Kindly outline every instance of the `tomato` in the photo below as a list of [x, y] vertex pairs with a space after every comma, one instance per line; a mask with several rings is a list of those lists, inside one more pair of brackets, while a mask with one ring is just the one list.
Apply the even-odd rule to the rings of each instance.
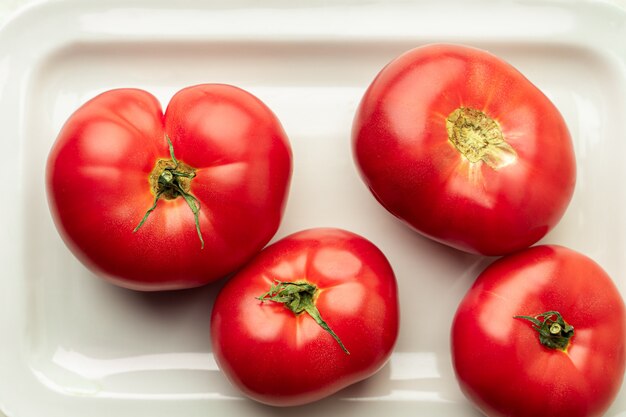
[[372, 243], [357, 235], [340, 229], [311, 229], [293, 234], [266, 248], [228, 282], [215, 299], [211, 320], [212, 348], [219, 367], [230, 381], [249, 397], [260, 402], [277, 406], [297, 405], [315, 401], [374, 374], [389, 358], [398, 334], [399, 312], [396, 281], [391, 267], [383, 254]]
[[465, 251], [487, 255], [506, 254], [529, 246], [539, 240], [560, 220], [572, 196], [575, 183], [575, 160], [571, 138], [562, 116], [546, 96], [513, 67], [487, 52], [467, 47], [448, 45], [429, 45], [409, 51], [388, 64], [378, 75], [366, 91], [356, 114], [353, 126], [353, 153], [362, 177], [378, 201], [391, 213], [422, 234], [437, 241]]
[[605, 412], [617, 394], [624, 375], [626, 352], [626, 320], [624, 303], [616, 287], [600, 266], [586, 256], [560, 246], [537, 246], [500, 259], [487, 268], [478, 278], [462, 301], [454, 318], [451, 335], [453, 364], [461, 387], [468, 398], [488, 416], [534, 417], [538, 416], [565, 417], [600, 416]]
[[137, 290], [168, 290], [200, 286], [232, 272], [259, 251], [271, 238], [278, 228], [286, 200], [291, 174], [291, 152], [288, 140], [277, 118], [259, 99], [234, 86], [204, 84], [183, 89], [173, 96], [164, 114], [157, 99], [146, 91], [135, 89], [109, 90], [84, 104], [66, 122], [51, 150], [47, 162], [46, 181], [49, 206], [56, 226], [67, 246], [91, 270], [118, 285]]

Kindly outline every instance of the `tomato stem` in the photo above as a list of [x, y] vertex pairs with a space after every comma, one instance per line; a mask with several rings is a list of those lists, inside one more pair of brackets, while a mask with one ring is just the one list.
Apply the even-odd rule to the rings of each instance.
[[514, 162], [517, 158], [517, 154], [513, 147], [505, 141], [502, 130], [498, 122], [487, 115], [483, 111], [468, 107], [461, 106], [448, 115], [446, 119], [446, 128], [449, 140], [460, 153], [471, 163], [483, 162], [495, 170], [502, 168]]
[[[172, 199], [180, 196], [184, 198], [194, 215], [195, 225], [197, 233], [201, 243], [201, 248], [204, 249], [204, 242], [199, 223], [200, 202], [197, 198], [187, 191], [189, 187], [189, 181], [196, 176], [195, 171], [190, 167], [181, 163], [176, 159], [173, 145], [169, 137], [166, 135], [171, 158], [171, 161], [162, 160], [158, 161], [153, 171], [151, 178], [156, 174], [156, 183], [153, 187], [155, 194], [152, 206], [148, 209], [139, 223], [132, 232], [137, 232], [143, 225], [149, 216], [156, 208], [158, 202], [162, 197]], [[187, 179], [186, 183], [180, 179]]]
[[540, 343], [545, 346], [552, 349], [557, 349], [566, 352], [569, 345], [570, 341], [574, 334], [574, 327], [565, 322], [560, 313], [556, 311], [549, 311], [536, 316], [514, 316], [514, 318], [524, 319], [529, 321], [534, 325], [532, 326], [539, 334]]
[[282, 282], [277, 280], [271, 286], [268, 292], [256, 298], [262, 302], [271, 301], [281, 303], [296, 315], [306, 312], [326, 331], [334, 338], [346, 354], [350, 354], [340, 339], [322, 318], [320, 313], [315, 304], [315, 300], [318, 290], [316, 286], [307, 282]]

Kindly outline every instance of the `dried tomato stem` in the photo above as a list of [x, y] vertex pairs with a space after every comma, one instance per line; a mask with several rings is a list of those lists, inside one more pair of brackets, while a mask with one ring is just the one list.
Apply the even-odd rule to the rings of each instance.
[[517, 153], [511, 145], [506, 142], [501, 128], [497, 121], [480, 110], [467, 107], [459, 107], [449, 114], [446, 120], [446, 128], [449, 140], [462, 155], [471, 163], [483, 162], [496, 171], [514, 162], [517, 158]]

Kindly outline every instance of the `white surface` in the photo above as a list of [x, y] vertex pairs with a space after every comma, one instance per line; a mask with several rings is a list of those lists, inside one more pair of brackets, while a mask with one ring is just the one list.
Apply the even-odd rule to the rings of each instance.
[[[577, 190], [563, 221], [543, 242], [564, 244], [595, 258], [612, 275], [623, 295], [626, 291], [626, 190], [624, 186], [626, 145], [626, 11], [610, 3], [551, 1], [482, 2], [440, 2], [272, 1], [261, 7], [252, 2], [159, 1], [54, 1], [26, 9], [0, 31], [0, 115], [4, 200], [0, 206], [2, 278], [0, 284], [0, 407], [9, 417], [192, 416], [220, 415], [255, 416], [319, 415], [368, 416], [478, 416], [458, 389], [450, 363], [448, 330], [458, 301], [489, 259], [464, 254], [426, 240], [404, 227], [376, 203], [357, 175], [350, 152], [350, 126], [359, 99], [372, 78], [391, 59], [409, 48], [432, 42], [457, 42], [485, 48], [513, 63], [547, 94], [562, 112], [573, 135], [579, 168]], [[178, 293], [142, 294], [116, 288], [92, 276], [71, 255], [57, 235], [48, 212], [43, 183], [46, 155], [64, 121], [79, 105], [97, 93], [115, 87], [140, 87], [155, 93], [165, 106], [172, 94], [183, 87], [202, 82], [232, 83], [251, 91], [268, 104], [283, 122], [294, 149], [294, 176], [285, 218], [276, 238], [307, 227], [338, 226], [362, 234], [379, 246], [394, 265], [400, 288], [402, 321], [399, 342], [390, 362], [378, 374], [323, 401], [296, 409], [272, 409], [242, 398], [219, 373], [209, 347], [209, 313], [218, 285]], [[626, 391], [624, 387], [607, 415], [626, 417]]]

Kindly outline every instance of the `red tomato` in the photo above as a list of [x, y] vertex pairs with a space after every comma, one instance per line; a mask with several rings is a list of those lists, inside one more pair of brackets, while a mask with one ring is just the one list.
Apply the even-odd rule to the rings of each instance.
[[164, 115], [157, 99], [145, 91], [134, 89], [122, 89], [105, 92], [80, 107], [64, 125], [49, 155], [46, 182], [50, 209], [57, 228], [72, 252], [89, 268], [118, 285], [139, 290], [164, 290], [194, 287], [208, 283], [238, 268], [264, 246], [277, 230], [286, 200], [291, 173], [291, 152], [287, 138], [277, 118], [259, 99], [234, 86], [206, 84], [187, 88], [175, 94]]
[[383, 254], [369, 241], [352, 233], [337, 229], [312, 229], [293, 234], [266, 248], [226, 284], [215, 301], [211, 321], [212, 346], [218, 365], [231, 382], [252, 399], [275, 406], [298, 405], [318, 400], [377, 372], [389, 358], [397, 337], [399, 314], [396, 281], [391, 267]]
[[558, 417], [580, 417], [601, 416], [615, 398], [624, 376], [626, 352], [626, 316], [624, 304], [616, 287], [606, 273], [592, 259], [560, 246], [538, 246], [498, 260], [482, 273], [460, 304], [452, 328], [452, 354], [454, 366], [461, 388], [470, 400], [488, 416], [531, 417], [543, 416]]
[[353, 125], [353, 152], [362, 177], [373, 194], [386, 209], [425, 236], [465, 251], [489, 255], [504, 254], [527, 247], [540, 239], [559, 221], [571, 199], [575, 183], [575, 161], [571, 139], [563, 119], [550, 100], [513, 67], [487, 52], [467, 47], [444, 45], [431, 45], [409, 51], [390, 63], [380, 72], [363, 97]]

